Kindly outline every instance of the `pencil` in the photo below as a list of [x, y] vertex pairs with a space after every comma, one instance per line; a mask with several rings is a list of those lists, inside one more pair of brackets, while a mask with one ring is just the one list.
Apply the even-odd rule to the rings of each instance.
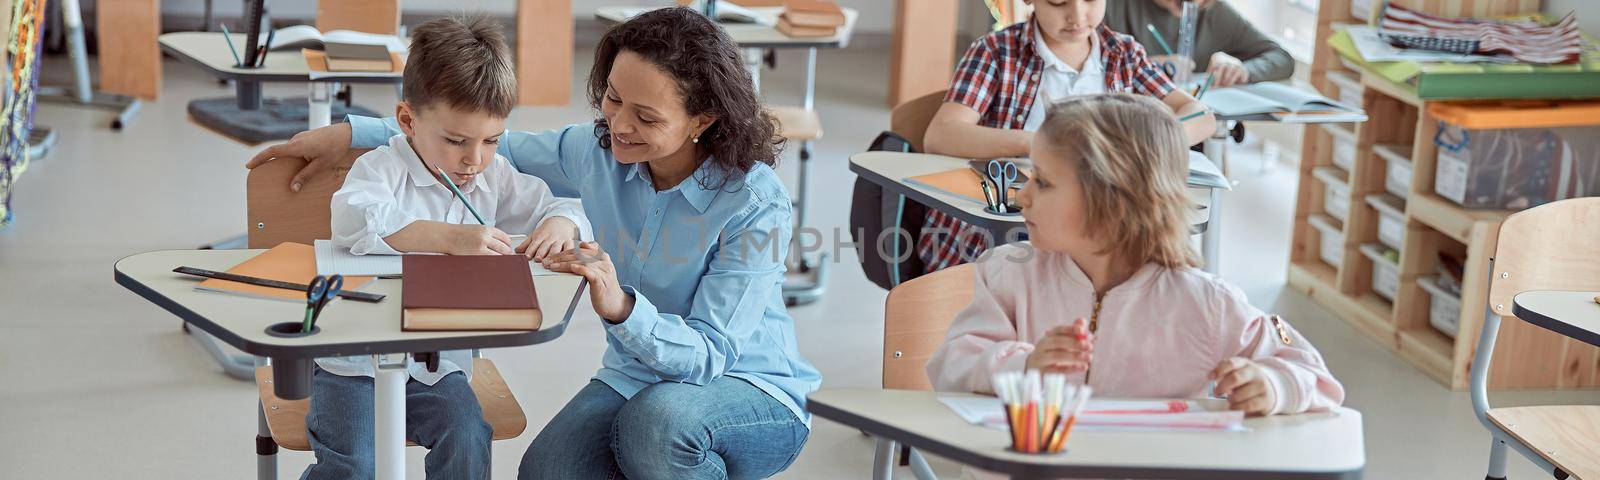
[[1206, 81], [1200, 88], [1196, 96], [1197, 100], [1202, 99], [1204, 95], [1209, 89], [1215, 77], [1212, 75], [1207, 75]]
[[222, 30], [226, 42], [230, 51], [235, 59], [237, 67], [244, 67], [243, 61], [240, 57], [237, 49], [231, 41], [231, 34], [228, 30], [225, 24], [219, 24]]
[[1148, 23], [1146, 24], [1147, 29], [1154, 37], [1166, 55], [1174, 55], [1173, 51], [1163, 37], [1152, 24]]
[[269, 30], [267, 38], [260, 55], [258, 57], [257, 67], [264, 66], [265, 59], [267, 54], [270, 50], [275, 36], [275, 30]]
[[460, 199], [468, 210], [481, 225], [486, 225], [484, 219], [466, 198], [462, 192], [456, 186], [452, 178], [438, 166], [433, 166], [445, 184], [452, 192], [456, 197]]
[[1179, 118], [1178, 121], [1181, 123], [1203, 115], [1210, 112], [1206, 110], [1202, 110]]

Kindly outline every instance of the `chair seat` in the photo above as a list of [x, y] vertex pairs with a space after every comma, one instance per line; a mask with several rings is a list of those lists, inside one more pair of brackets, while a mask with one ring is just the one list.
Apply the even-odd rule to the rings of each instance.
[[798, 107], [774, 106], [768, 108], [769, 112], [774, 116], [778, 124], [778, 135], [786, 139], [796, 141], [808, 141], [820, 139], [823, 134], [820, 119], [815, 110], [811, 110]]
[[1573, 478], [1592, 479], [1600, 478], [1600, 405], [1552, 405], [1546, 406], [1512, 407], [1490, 409], [1487, 414], [1491, 421], [1552, 464], [1571, 474]]
[[[484, 358], [475, 358], [473, 364], [473, 375], [470, 385], [481, 407], [485, 421], [492, 427], [492, 438], [497, 441], [511, 439], [520, 435], [526, 429], [526, 418], [518, 403], [493, 362]], [[256, 369], [256, 381], [264, 412], [275, 443], [288, 450], [305, 451], [310, 450], [305, 423], [305, 417], [309, 408], [309, 399], [287, 400], [276, 397], [273, 393], [273, 373], [270, 365]], [[416, 446], [414, 442], [408, 441], [408, 446]]]

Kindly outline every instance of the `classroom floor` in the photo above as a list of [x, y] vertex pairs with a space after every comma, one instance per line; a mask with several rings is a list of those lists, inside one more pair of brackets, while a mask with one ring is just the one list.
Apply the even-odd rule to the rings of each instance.
[[[56, 127], [62, 138], [57, 149], [22, 175], [14, 198], [15, 223], [0, 230], [0, 379], [0, 478], [243, 478], [253, 476], [256, 391], [252, 384], [227, 378], [179, 328], [178, 319], [112, 283], [112, 263], [127, 255], [157, 249], [190, 248], [244, 232], [244, 161], [257, 150], [219, 137], [186, 120], [185, 102], [232, 93], [193, 68], [168, 59], [162, 99], [147, 103], [126, 132], [109, 131], [106, 111], [52, 104], [39, 106], [38, 123]], [[1260, 164], [1258, 156], [1245, 152], [1234, 157], [1238, 190], [1225, 197], [1229, 220], [1224, 228], [1221, 274], [1245, 290], [1255, 304], [1292, 320], [1320, 349], [1349, 392], [1347, 405], [1364, 412], [1369, 479], [1482, 478], [1489, 437], [1474, 419], [1466, 392], [1451, 392], [1364, 338], [1303, 296], [1283, 288], [1295, 178], [1290, 167]], [[888, 124], [888, 108], [884, 104], [888, 57], [885, 50], [855, 49], [820, 53], [818, 104], [828, 136], [816, 145], [812, 225], [827, 229], [846, 225], [852, 175], [844, 163]], [[803, 353], [822, 371], [826, 387], [873, 387], [879, 385], [883, 291], [865, 280], [848, 248], [833, 267], [827, 295], [818, 303], [792, 308]], [[496, 478], [512, 478], [523, 451], [538, 430], [597, 368], [604, 342], [597, 318], [590, 312], [579, 314], [560, 341], [536, 347], [489, 351], [527, 412], [530, 431], [494, 447]], [[871, 441], [852, 429], [818, 419], [806, 449], [782, 478], [867, 478], [872, 461]], [[577, 87], [571, 105], [557, 108], [519, 108], [507, 124], [513, 129], [544, 129], [591, 118]], [[765, 72], [767, 98], [774, 103], [798, 103], [804, 56], [783, 52], [778, 70]], [[1600, 403], [1600, 392], [1495, 392], [1499, 404]], [[393, 88], [365, 87], [357, 89], [358, 102], [382, 112], [391, 111]], [[281, 454], [281, 478], [292, 478], [312, 459], [306, 452]], [[1512, 477], [1544, 478], [1531, 464], [1512, 454]], [[422, 478], [424, 449], [407, 449], [411, 478]], [[934, 468], [945, 478], [958, 477], [958, 466], [934, 457]], [[574, 86], [587, 73], [590, 51], [578, 52]], [[50, 57], [46, 82], [58, 81], [65, 59]], [[304, 95], [303, 86], [269, 86], [271, 95]], [[794, 161], [781, 168], [792, 183]]]

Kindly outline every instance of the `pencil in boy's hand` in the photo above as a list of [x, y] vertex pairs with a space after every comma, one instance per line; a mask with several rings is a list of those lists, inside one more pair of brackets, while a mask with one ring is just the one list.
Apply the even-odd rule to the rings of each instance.
[[441, 168], [436, 165], [433, 167], [443, 182], [452, 192], [456, 197], [462, 201], [464, 205], [468, 210], [481, 225], [487, 225], [483, 218], [471, 204], [460, 190], [456, 186], [453, 179]]

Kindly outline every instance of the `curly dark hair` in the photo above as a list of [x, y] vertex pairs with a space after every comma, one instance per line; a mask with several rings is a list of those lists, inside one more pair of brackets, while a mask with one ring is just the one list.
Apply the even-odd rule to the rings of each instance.
[[[745, 68], [737, 44], [717, 25], [692, 9], [677, 7], [650, 11], [609, 29], [597, 46], [594, 64], [588, 78], [588, 97], [592, 108], [599, 113], [608, 85], [608, 80], [615, 58], [624, 50], [635, 53], [673, 78], [688, 115], [710, 114], [717, 120], [701, 134], [699, 143], [726, 174], [718, 183], [710, 183], [713, 179], [696, 179], [704, 188], [721, 188], [731, 180], [741, 180], [758, 162], [774, 166], [785, 141], [775, 134], [775, 122], [759, 102], [751, 77]], [[600, 147], [610, 150], [611, 142], [607, 121], [601, 115], [596, 121], [595, 133]]]

